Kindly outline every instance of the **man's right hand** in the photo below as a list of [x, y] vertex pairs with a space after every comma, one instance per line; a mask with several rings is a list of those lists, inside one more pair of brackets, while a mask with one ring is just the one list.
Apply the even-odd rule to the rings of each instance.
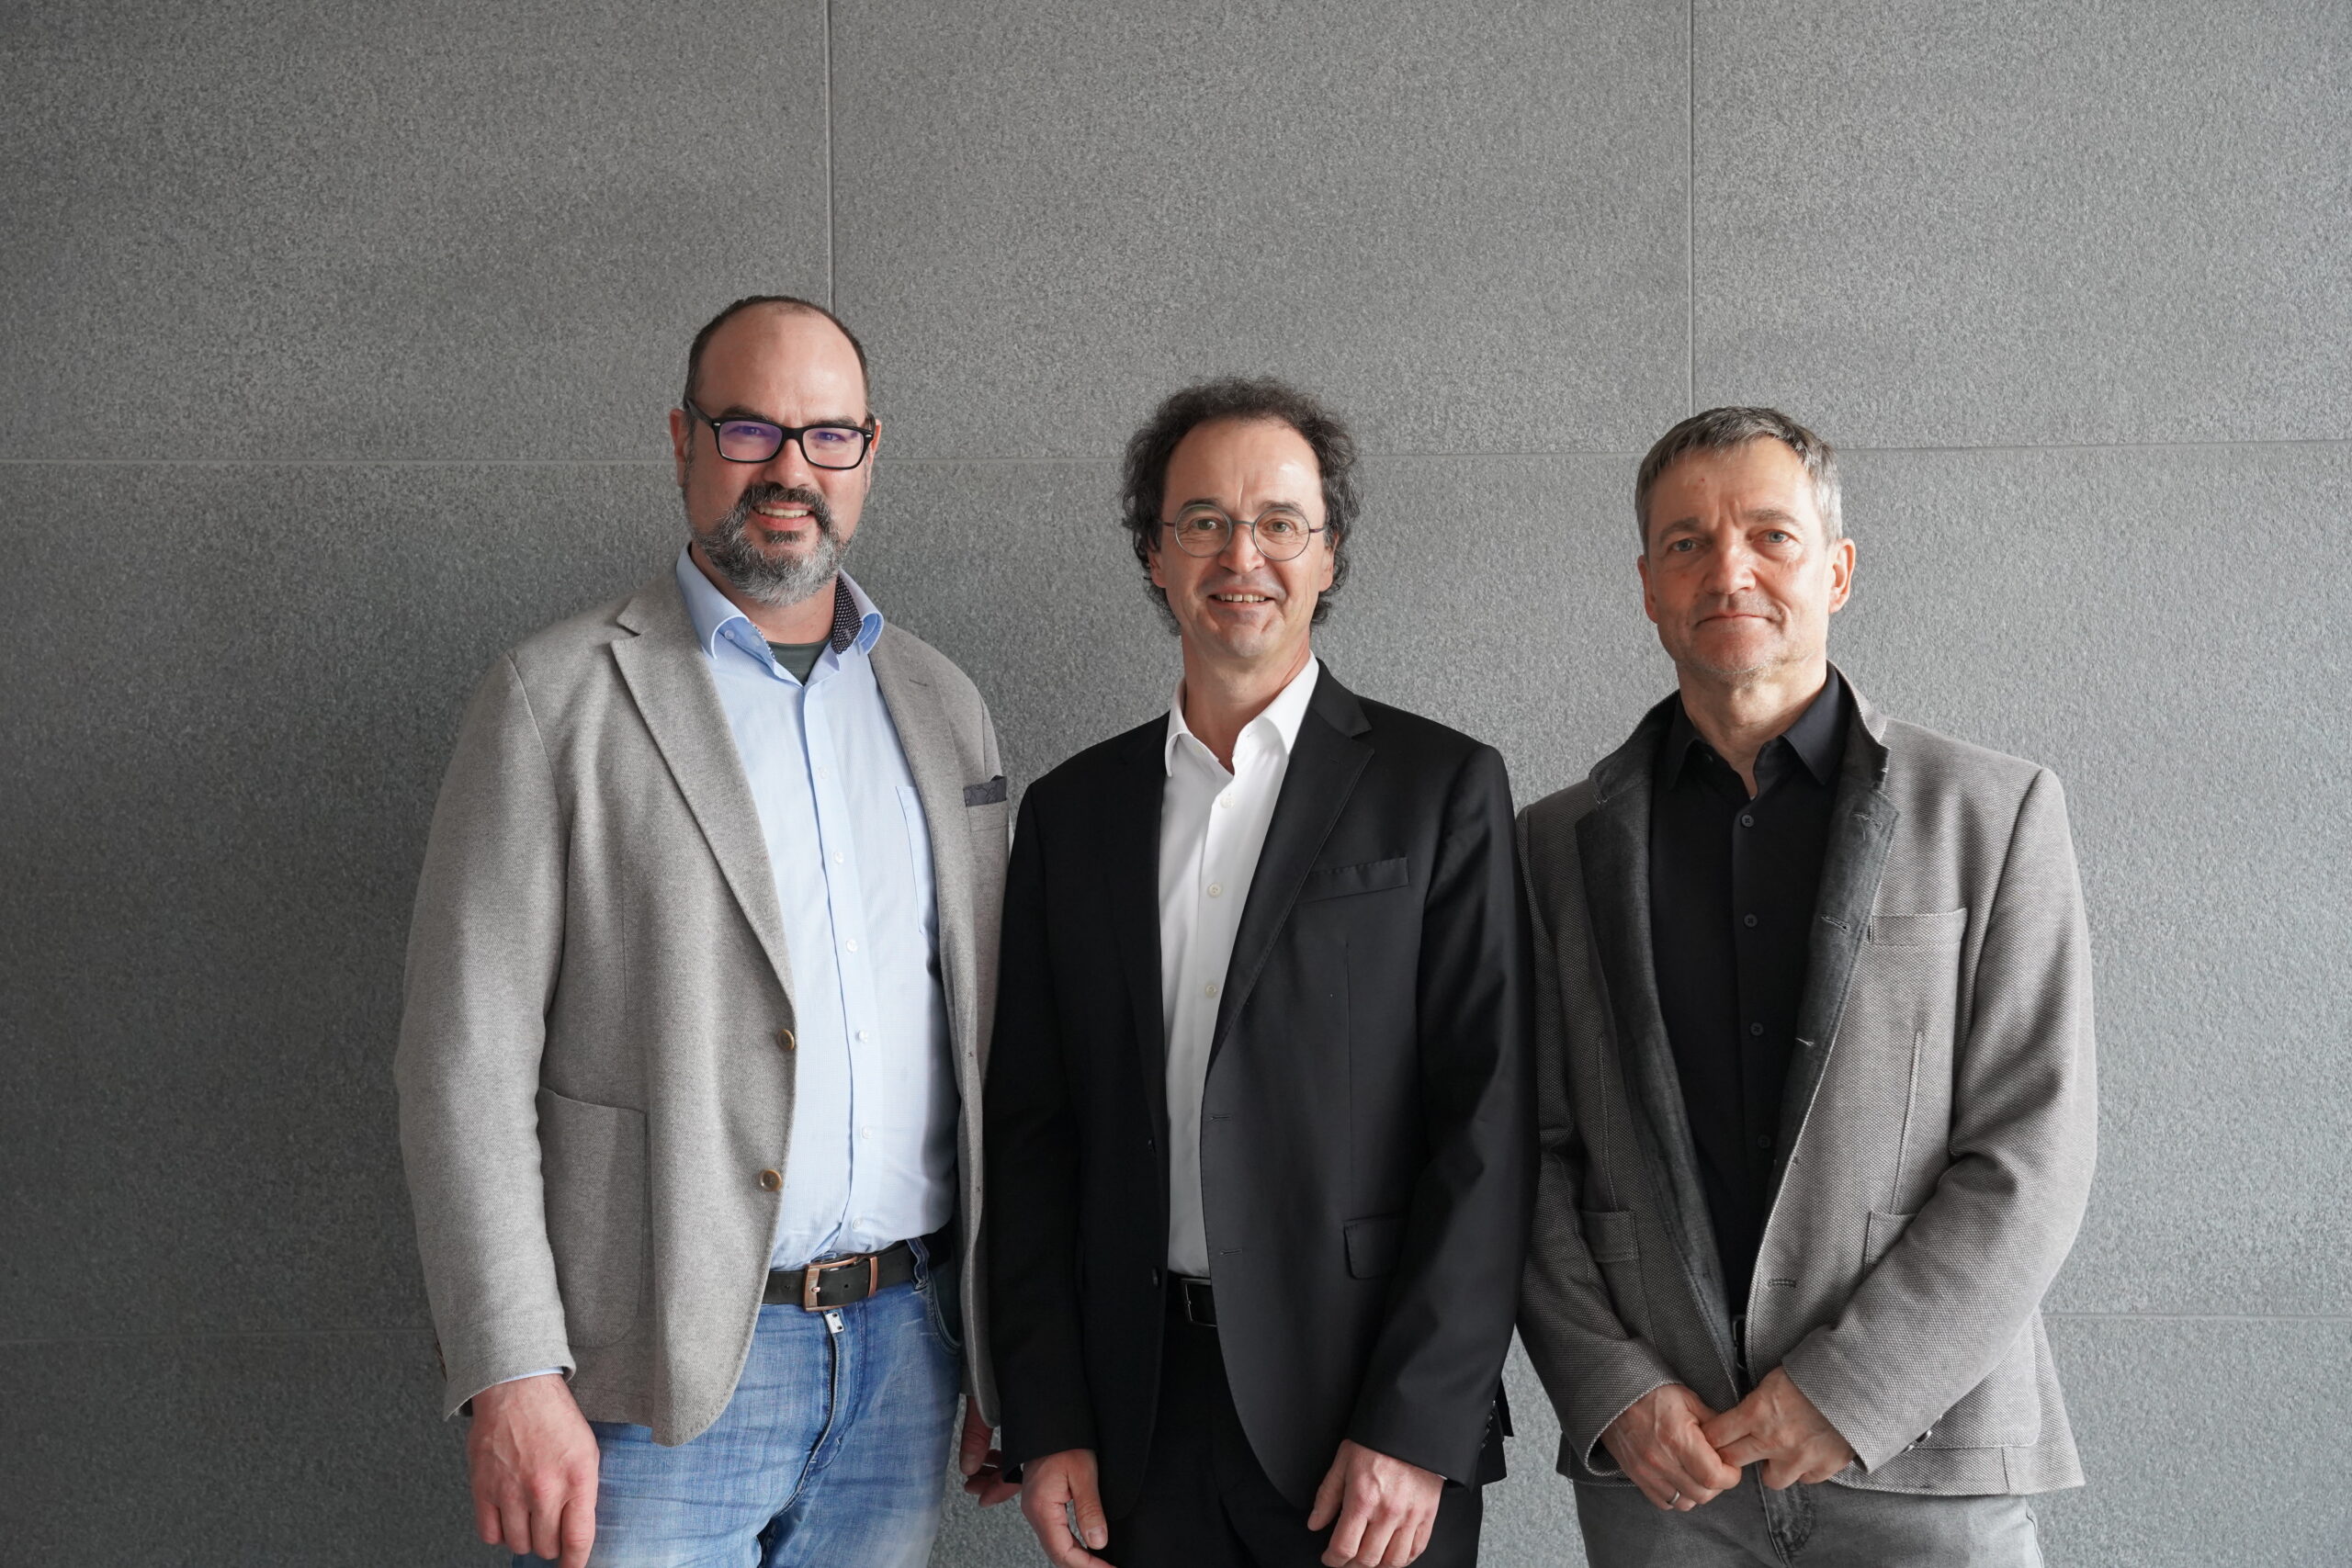
[[1602, 1443], [1647, 1499], [1659, 1507], [1687, 1512], [1737, 1484], [1741, 1472], [1725, 1462], [1701, 1429], [1715, 1415], [1688, 1386], [1667, 1383], [1643, 1396], [1615, 1419], [1602, 1433]]
[[[1022, 1510], [1049, 1560], [1060, 1568], [1108, 1568], [1090, 1549], [1100, 1550], [1107, 1545], [1107, 1526], [1100, 1499], [1095, 1452], [1088, 1448], [1061, 1451], [1030, 1461], [1023, 1467], [1021, 1498]], [[1073, 1538], [1068, 1515], [1074, 1510], [1080, 1546]]]
[[481, 1539], [515, 1552], [560, 1562], [561, 1568], [584, 1568], [594, 1540], [599, 1453], [596, 1440], [560, 1374], [548, 1373], [492, 1385], [472, 1397], [473, 1417], [467, 1442], [469, 1477]]

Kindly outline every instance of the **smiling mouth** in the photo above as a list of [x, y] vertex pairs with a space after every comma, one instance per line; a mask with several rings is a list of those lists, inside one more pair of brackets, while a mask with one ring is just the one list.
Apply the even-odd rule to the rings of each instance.
[[1272, 596], [1247, 592], [1228, 592], [1211, 593], [1208, 597], [1214, 602], [1240, 604], [1272, 604]]

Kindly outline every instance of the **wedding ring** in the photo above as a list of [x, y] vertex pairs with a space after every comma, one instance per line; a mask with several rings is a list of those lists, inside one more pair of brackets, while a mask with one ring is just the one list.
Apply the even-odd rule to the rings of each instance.
[[1669, 1500], [1668, 1508], [1674, 1507], [1681, 1498], [1682, 1494], [1678, 1488]]

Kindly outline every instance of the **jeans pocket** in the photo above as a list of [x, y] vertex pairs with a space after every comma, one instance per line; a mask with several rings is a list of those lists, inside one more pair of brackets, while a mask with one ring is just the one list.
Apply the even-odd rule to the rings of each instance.
[[[962, 1343], [952, 1324], [953, 1309], [943, 1297], [943, 1285], [952, 1290], [952, 1282], [944, 1281], [921, 1243], [916, 1242], [918, 1261], [913, 1286], [923, 1306], [925, 1322], [932, 1334], [951, 1355], [961, 1358]], [[948, 1266], [953, 1267], [956, 1260], [950, 1258]]]

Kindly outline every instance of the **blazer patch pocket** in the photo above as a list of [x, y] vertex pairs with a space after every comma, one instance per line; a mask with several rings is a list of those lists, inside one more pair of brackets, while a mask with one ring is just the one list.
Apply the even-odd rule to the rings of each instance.
[[1914, 947], [1951, 945], [1959, 942], [1965, 934], [1969, 910], [1965, 908], [1931, 913], [1892, 913], [1872, 916], [1868, 927], [1868, 941], [1871, 945]]
[[1007, 800], [1007, 779], [1000, 773], [983, 784], [967, 784], [964, 789], [964, 804], [968, 807], [1001, 803]]
[[1358, 1279], [1374, 1279], [1395, 1272], [1400, 1253], [1406, 1217], [1400, 1213], [1351, 1221], [1344, 1226], [1346, 1249], [1350, 1276]]
[[1410, 881], [1408, 857], [1399, 856], [1379, 861], [1316, 868], [1309, 872], [1302, 883], [1298, 898], [1302, 901], [1408, 886]]

